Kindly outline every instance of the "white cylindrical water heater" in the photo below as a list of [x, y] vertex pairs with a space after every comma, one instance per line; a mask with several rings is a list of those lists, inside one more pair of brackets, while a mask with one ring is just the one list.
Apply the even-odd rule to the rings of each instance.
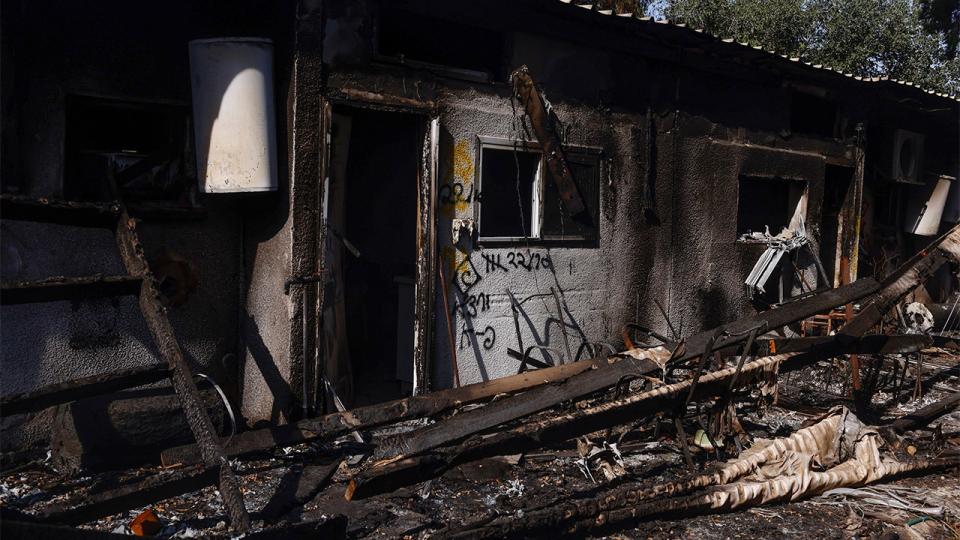
[[260, 38], [219, 38], [190, 41], [189, 46], [197, 168], [200, 190], [205, 193], [219, 193], [273, 191], [277, 190], [275, 117], [273, 83], [273, 48], [271, 40]]

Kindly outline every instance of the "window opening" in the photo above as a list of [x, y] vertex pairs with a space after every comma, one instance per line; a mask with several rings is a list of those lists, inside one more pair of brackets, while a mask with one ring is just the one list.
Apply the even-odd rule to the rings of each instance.
[[806, 182], [802, 181], [777, 178], [763, 178], [744, 176], [739, 181], [737, 215], [737, 236], [755, 233], [766, 233], [775, 236], [791, 225], [799, 206], [805, 202]]
[[558, 189], [551, 179], [540, 149], [537, 144], [481, 137], [478, 173], [478, 223], [481, 242], [516, 242], [521, 240], [595, 242], [597, 238], [600, 172], [600, 152], [596, 149], [565, 148], [567, 162], [587, 209], [587, 220], [576, 221], [571, 218], [563, 206]]
[[164, 206], [181, 207], [194, 207], [196, 188], [196, 178], [193, 162], [188, 109], [182, 106], [109, 100], [76, 96], [67, 99], [64, 196], [73, 200], [110, 200], [114, 198], [107, 180], [111, 173], [115, 176], [121, 196], [128, 202], [158, 203]]

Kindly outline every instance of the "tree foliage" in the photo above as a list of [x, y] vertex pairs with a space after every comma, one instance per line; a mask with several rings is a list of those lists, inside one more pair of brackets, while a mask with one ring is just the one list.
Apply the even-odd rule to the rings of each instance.
[[957, 55], [957, 34], [960, 23], [960, 0], [665, 0], [654, 4], [665, 16], [722, 37], [729, 37], [774, 51], [862, 76], [884, 76], [913, 82], [923, 87], [955, 94], [960, 93], [960, 60]]

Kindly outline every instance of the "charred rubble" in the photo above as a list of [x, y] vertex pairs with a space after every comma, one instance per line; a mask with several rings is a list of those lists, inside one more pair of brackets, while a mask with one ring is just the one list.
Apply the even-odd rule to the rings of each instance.
[[[288, 538], [787, 537], [954, 538], [960, 529], [960, 218], [957, 99], [898, 81], [861, 79], [638, 14], [630, 2], [243, 1], [227, 15], [216, 5], [176, 1], [151, 15], [157, 29], [133, 25], [129, 9], [112, 0], [88, 7], [12, 0], [3, 17], [2, 287], [0, 533], [5, 538]], [[62, 31], [40, 40], [48, 24]]]

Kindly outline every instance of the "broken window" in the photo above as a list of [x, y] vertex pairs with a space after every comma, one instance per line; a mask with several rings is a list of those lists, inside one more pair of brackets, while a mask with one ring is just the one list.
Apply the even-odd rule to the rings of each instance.
[[460, 75], [466, 78], [490, 81], [503, 78], [504, 39], [501, 33], [449, 20], [437, 18], [396, 8], [390, 1], [381, 5], [378, 33], [378, 53], [385, 57], [398, 59], [415, 67], [439, 66], [454, 69], [458, 74], [445, 69], [446, 74]]
[[67, 199], [96, 201], [111, 200], [115, 198], [108, 180], [112, 174], [122, 197], [129, 202], [157, 203], [170, 207], [193, 207], [196, 182], [189, 136], [189, 110], [184, 106], [127, 102], [74, 96], [67, 99], [66, 118], [66, 144], [64, 194]]
[[837, 106], [834, 102], [810, 93], [794, 91], [791, 100], [790, 119], [791, 131], [799, 133], [831, 138], [835, 137], [835, 130], [837, 115]]
[[598, 224], [598, 207], [600, 178], [599, 155], [590, 153], [571, 151], [567, 153], [567, 162], [578, 190], [586, 206], [586, 216], [589, 220], [574, 220], [563, 207], [556, 183], [548, 179], [544, 183], [542, 222], [540, 229], [542, 238], [560, 240], [569, 239], [594, 240]]
[[767, 233], [776, 236], [789, 226], [795, 218], [804, 219], [806, 186], [806, 181], [773, 178], [742, 176], [739, 182], [737, 214], [737, 237], [751, 233]]
[[590, 242], [595, 241], [598, 221], [600, 167], [600, 152], [595, 149], [565, 149], [568, 165], [587, 210], [583, 216], [574, 221], [563, 206], [557, 186], [550, 177], [539, 146], [534, 144], [482, 137], [480, 149], [478, 191], [478, 223], [481, 241], [507, 241], [528, 240]]

